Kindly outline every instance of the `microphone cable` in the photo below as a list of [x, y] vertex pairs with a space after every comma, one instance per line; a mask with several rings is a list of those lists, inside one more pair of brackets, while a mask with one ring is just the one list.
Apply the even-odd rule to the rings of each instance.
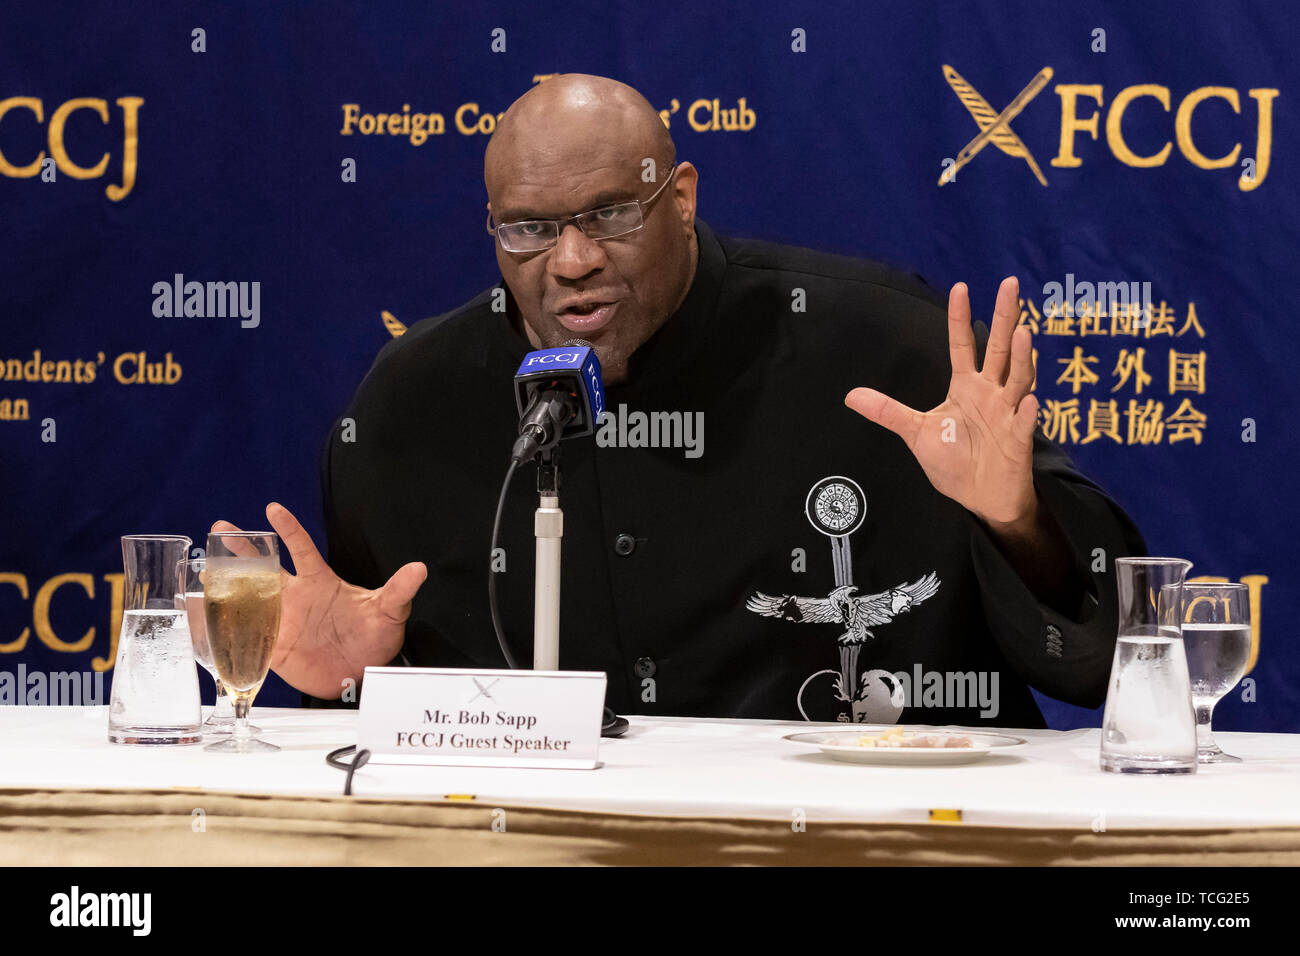
[[491, 618], [496, 638], [508, 667], [513, 670], [520, 669], [506, 640], [499, 610], [496, 583], [496, 574], [493, 564], [498, 545], [504, 507], [509, 487], [520, 462], [517, 457], [513, 457], [504, 479], [499, 496], [493, 526], [488, 575], [488, 589]]

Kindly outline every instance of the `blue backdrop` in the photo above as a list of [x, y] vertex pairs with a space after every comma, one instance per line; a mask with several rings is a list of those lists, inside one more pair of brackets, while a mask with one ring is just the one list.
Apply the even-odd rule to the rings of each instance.
[[[1293, 5], [1193, 3], [598, 3], [259, 4], [47, 4], [0, 13], [0, 204], [6, 253], [0, 260], [0, 670], [112, 672], [122, 573], [119, 534], [168, 530], [201, 539], [215, 517], [261, 527], [267, 500], [284, 501], [321, 540], [317, 462], [324, 435], [379, 349], [404, 324], [451, 309], [497, 280], [480, 163], [495, 116], [542, 77], [559, 72], [601, 73], [631, 83], [665, 114], [681, 157], [700, 169], [699, 212], [717, 230], [879, 258], [919, 272], [937, 288], [968, 281], [978, 315], [988, 317], [999, 278], [1017, 273], [1035, 335], [1043, 426], [1136, 517], [1155, 552], [1187, 556], [1201, 573], [1252, 585], [1257, 655], [1247, 682], [1220, 705], [1215, 728], [1300, 731], [1300, 651], [1287, 633], [1295, 616], [1293, 465], [1297, 458], [1296, 343], [1289, 317], [1300, 216], [1295, 180], [1298, 21]], [[154, 285], [182, 280], [259, 283], [257, 319], [157, 316]], [[1098, 316], [1083, 283], [1148, 283], [1153, 307], [1145, 329], [1119, 308]], [[945, 186], [938, 179], [987, 122], [1048, 69], [1016, 114]], [[1097, 724], [1097, 714], [1043, 701], [1052, 725]], [[272, 676], [258, 703], [296, 703], [296, 694]], [[1076, 301], [1052, 313], [1051, 282], [1074, 285]], [[405, 114], [425, 116], [427, 138]]]

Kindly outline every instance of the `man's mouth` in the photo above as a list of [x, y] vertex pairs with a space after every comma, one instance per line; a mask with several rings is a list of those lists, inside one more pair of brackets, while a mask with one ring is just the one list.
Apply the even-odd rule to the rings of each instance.
[[618, 306], [618, 302], [600, 302], [595, 300], [567, 307], [555, 313], [558, 321], [568, 330], [579, 333], [591, 333], [603, 328], [611, 321]]

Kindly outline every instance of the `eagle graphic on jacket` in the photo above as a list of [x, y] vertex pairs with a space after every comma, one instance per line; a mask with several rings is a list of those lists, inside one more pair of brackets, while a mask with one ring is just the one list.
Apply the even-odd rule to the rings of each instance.
[[935, 573], [931, 572], [912, 583], [899, 585], [874, 594], [858, 596], [856, 585], [837, 586], [826, 598], [801, 597], [789, 595], [773, 596], [757, 591], [746, 601], [746, 608], [756, 613], [789, 621], [822, 624], [837, 624], [845, 628], [839, 639], [841, 665], [837, 696], [844, 701], [853, 701], [856, 690], [856, 662], [859, 650], [866, 641], [875, 637], [871, 629], [885, 624], [934, 595], [941, 584]]

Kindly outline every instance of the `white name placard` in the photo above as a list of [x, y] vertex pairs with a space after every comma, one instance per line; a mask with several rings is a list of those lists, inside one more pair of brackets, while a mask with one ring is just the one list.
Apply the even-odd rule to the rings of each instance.
[[370, 763], [587, 769], [596, 768], [607, 678], [604, 672], [504, 670], [472, 670], [449, 668], [367, 667], [362, 685], [357, 748], [371, 750]]

